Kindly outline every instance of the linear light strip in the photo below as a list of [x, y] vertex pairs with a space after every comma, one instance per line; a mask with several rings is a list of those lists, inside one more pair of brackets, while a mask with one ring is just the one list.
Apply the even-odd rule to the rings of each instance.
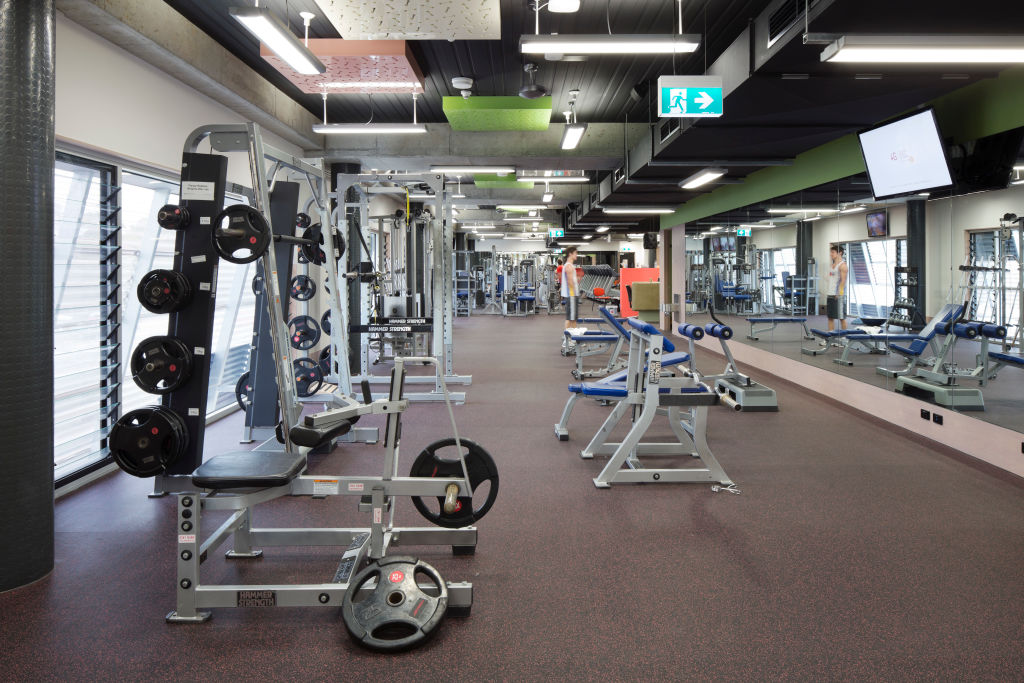
[[418, 134], [427, 133], [426, 124], [400, 123], [334, 123], [332, 124], [314, 124], [312, 128], [314, 133], [329, 135], [339, 134], [358, 135]]
[[875, 63], [1004, 63], [1024, 63], [1024, 39], [1020, 36], [989, 36], [925, 35], [909, 36], [887, 35], [845, 35], [839, 37], [821, 52], [821, 61]]
[[304, 75], [314, 75], [326, 73], [326, 67], [269, 9], [256, 7], [231, 7], [228, 13], [297, 72]]
[[701, 36], [697, 34], [680, 35], [666, 34], [632, 34], [614, 35], [592, 34], [577, 34], [575, 35], [523, 35], [520, 40], [520, 53], [525, 54], [601, 55], [618, 54], [667, 54], [692, 53], [699, 47]]

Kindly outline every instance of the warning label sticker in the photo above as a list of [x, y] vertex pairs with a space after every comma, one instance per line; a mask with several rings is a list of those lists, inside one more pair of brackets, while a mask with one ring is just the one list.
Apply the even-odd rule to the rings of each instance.
[[314, 495], [334, 495], [338, 494], [339, 488], [339, 480], [314, 480], [313, 485], [313, 491]]
[[353, 492], [363, 491], [365, 487], [364, 483], [348, 483], [348, 491]]
[[178, 539], [179, 544], [190, 544], [196, 542], [196, 534], [179, 534]]

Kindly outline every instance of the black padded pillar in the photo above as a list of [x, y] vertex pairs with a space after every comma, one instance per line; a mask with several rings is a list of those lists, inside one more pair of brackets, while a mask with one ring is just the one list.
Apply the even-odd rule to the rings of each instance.
[[925, 298], [926, 286], [926, 271], [925, 267], [926, 253], [926, 234], [925, 230], [926, 216], [926, 200], [908, 200], [906, 204], [907, 212], [907, 266], [917, 269], [917, 284], [909, 286], [906, 290], [907, 296], [915, 302], [917, 309], [924, 316], [927, 310]]
[[19, 587], [49, 574], [54, 564], [53, 488], [53, 373], [39, 368], [51, 358], [48, 349], [53, 349], [53, 293], [54, 61], [55, 15], [53, 0], [0, 0], [0, 137], [5, 145], [0, 161], [0, 289], [4, 298], [4, 324], [0, 330], [0, 467], [0, 591]]
[[813, 222], [798, 221], [796, 225], [797, 227], [796, 252], [795, 256], [796, 260], [796, 277], [807, 278], [807, 261], [814, 256], [813, 231]]

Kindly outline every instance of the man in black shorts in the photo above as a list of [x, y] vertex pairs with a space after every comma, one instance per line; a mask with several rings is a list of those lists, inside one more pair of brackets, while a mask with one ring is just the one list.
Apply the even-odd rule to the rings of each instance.
[[[577, 327], [578, 309], [578, 285], [575, 264], [577, 249], [574, 245], [566, 248], [565, 257], [565, 262], [562, 267], [561, 282], [561, 296], [565, 300], [566, 312], [565, 329]], [[570, 342], [566, 346], [569, 350], [574, 345]]]
[[831, 261], [828, 273], [827, 285], [826, 314], [828, 321], [828, 331], [834, 331], [836, 319], [840, 322], [841, 329], [846, 330], [847, 326], [845, 311], [846, 285], [848, 273], [848, 267], [843, 257], [844, 248], [840, 245], [831, 245], [830, 250]]

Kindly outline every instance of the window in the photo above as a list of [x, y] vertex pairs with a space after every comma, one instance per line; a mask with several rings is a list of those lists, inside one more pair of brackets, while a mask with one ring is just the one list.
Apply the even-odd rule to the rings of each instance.
[[114, 167], [59, 153], [55, 160], [54, 181], [54, 456], [55, 478], [59, 485], [81, 471], [87, 471], [107, 462], [105, 440], [108, 429], [118, 417], [119, 399], [120, 312], [117, 279], [119, 272], [118, 188], [115, 183], [116, 171]]
[[850, 315], [872, 318], [888, 318], [895, 294], [894, 270], [896, 266], [906, 266], [906, 255], [905, 240], [888, 239], [882, 240], [875, 240], [847, 243], [845, 256], [848, 267], [848, 305]]
[[969, 301], [968, 317], [972, 320], [1001, 324], [1007, 327], [1007, 339], [1018, 339], [1021, 310], [1020, 291], [1021, 286], [1020, 275], [1020, 231], [1012, 230], [1001, 239], [999, 231], [970, 232], [969, 243], [970, 250], [967, 265], [979, 266], [993, 269], [986, 271], [962, 271], [958, 298]]

